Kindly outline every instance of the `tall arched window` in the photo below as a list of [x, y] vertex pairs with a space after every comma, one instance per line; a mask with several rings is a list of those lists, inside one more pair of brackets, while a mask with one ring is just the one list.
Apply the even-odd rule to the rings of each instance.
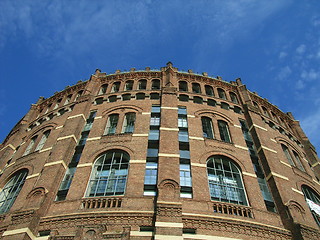
[[43, 147], [48, 138], [49, 134], [50, 134], [51, 130], [48, 130], [44, 132], [41, 138], [41, 139], [38, 144], [35, 150], [36, 151], [41, 150]]
[[155, 90], [159, 90], [160, 88], [160, 80], [158, 79], [153, 79], [152, 82], [152, 89]]
[[107, 135], [111, 135], [116, 133], [117, 124], [118, 124], [119, 115], [117, 114], [111, 114], [108, 119], [108, 121], [106, 126], [105, 133], [103, 134]]
[[30, 153], [34, 145], [37, 138], [37, 136], [34, 136], [30, 141], [30, 142], [23, 155], [24, 156]]
[[179, 91], [182, 91], [187, 92], [188, 90], [188, 86], [186, 81], [179, 81]]
[[143, 79], [144, 80], [140, 80], [138, 83], [138, 89], [141, 90], [145, 90], [147, 85], [147, 80]]
[[226, 100], [226, 95], [224, 90], [220, 88], [217, 89], [218, 91], [219, 98]]
[[23, 185], [28, 174], [28, 170], [26, 169], [22, 169], [14, 174], [1, 190], [0, 195], [0, 214], [2, 214], [6, 212], [10, 209], [18, 195]]
[[201, 91], [200, 84], [196, 83], [192, 83], [192, 92], [195, 93], [201, 93]]
[[208, 138], [209, 138], [213, 139], [214, 137], [212, 125], [212, 121], [211, 118], [207, 117], [201, 117], [202, 127], [203, 133], [203, 137]]
[[226, 142], [231, 143], [230, 133], [229, 130], [228, 125], [225, 121], [219, 120], [218, 121], [218, 126], [220, 134], [220, 137], [222, 141]]
[[99, 94], [99, 95], [104, 94], [105, 94], [107, 90], [108, 84], [104, 84], [100, 87]]
[[126, 183], [128, 174], [129, 162], [130, 158], [128, 154], [124, 151], [120, 150], [110, 150], [104, 154], [99, 157], [96, 161], [93, 167], [88, 187], [86, 196], [89, 197], [102, 196], [123, 195], [125, 191]]
[[71, 102], [72, 94], [68, 95], [65, 101], [64, 105], [66, 105], [70, 103]]
[[241, 173], [240, 169], [236, 165], [232, 160], [226, 157], [222, 156], [213, 156], [208, 159], [207, 164], [207, 169], [209, 186], [210, 194], [212, 200], [239, 204], [243, 205], [247, 205], [247, 202], [242, 180]]
[[320, 212], [319, 208], [320, 202], [320, 197], [314, 190], [309, 187], [305, 185], [302, 186], [302, 191], [305, 197], [307, 203], [314, 218], [319, 227], [320, 227]]
[[125, 91], [129, 91], [133, 89], [133, 80], [128, 80], [127, 82], [126, 80], [125, 87]]
[[239, 103], [238, 98], [236, 94], [232, 92], [228, 93], [230, 94], [231, 101], [236, 104], [238, 104]]
[[205, 85], [205, 89], [207, 97], [208, 96], [214, 96], [214, 92], [212, 87], [208, 85]]
[[119, 92], [120, 86], [120, 82], [115, 82], [112, 86], [111, 92]]
[[125, 133], [133, 133], [134, 129], [135, 119], [135, 113], [131, 112], [130, 113], [126, 113], [124, 119], [123, 123], [123, 127], [122, 132]]
[[267, 109], [263, 106], [262, 105], [263, 114], [268, 117], [270, 117], [270, 116]]

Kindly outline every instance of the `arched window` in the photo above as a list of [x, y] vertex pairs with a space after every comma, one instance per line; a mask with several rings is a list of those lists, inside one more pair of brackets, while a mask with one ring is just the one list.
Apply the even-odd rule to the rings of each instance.
[[28, 170], [26, 169], [22, 169], [14, 174], [1, 190], [0, 195], [0, 214], [2, 214], [6, 212], [10, 209], [18, 195], [23, 186], [23, 185], [28, 174]]
[[103, 97], [100, 97], [95, 99], [95, 104], [99, 105], [103, 103]]
[[111, 92], [119, 92], [120, 86], [120, 82], [116, 82], [114, 83], [113, 83], [112, 87]]
[[208, 96], [214, 96], [214, 92], [212, 87], [208, 85], [205, 85], [205, 89], [207, 97]]
[[295, 164], [290, 154], [288, 147], [282, 144], [281, 145], [281, 146], [286, 157], [291, 166], [295, 166]]
[[188, 86], [186, 81], [179, 81], [179, 91], [182, 91], [187, 92], [188, 90]]
[[62, 100], [63, 99], [58, 99], [55, 105], [54, 109], [57, 109], [59, 106]]
[[123, 101], [126, 101], [131, 99], [131, 94], [123, 94], [122, 97]]
[[138, 89], [141, 90], [145, 90], [147, 85], [147, 80], [143, 79], [144, 80], [140, 80], [138, 83]]
[[71, 102], [72, 94], [71, 94], [69, 95], [68, 95], [64, 104], [65, 105], [69, 104]]
[[263, 106], [262, 105], [263, 114], [268, 117], [270, 117], [270, 116], [267, 109]]
[[30, 153], [34, 145], [37, 138], [37, 136], [34, 136], [30, 141], [30, 142], [23, 155], [24, 156]]
[[203, 137], [208, 138], [209, 138], [213, 139], [214, 137], [213, 131], [212, 122], [211, 118], [207, 117], [201, 117], [202, 126], [203, 132]]
[[117, 124], [118, 124], [119, 115], [117, 114], [111, 114], [108, 119], [108, 120], [104, 134], [107, 135], [111, 135], [116, 133]]
[[181, 101], [188, 102], [189, 100], [189, 96], [184, 94], [180, 94], [179, 97], [179, 101]]
[[77, 101], [82, 94], [83, 94], [83, 90], [80, 90], [77, 94], [74, 101]]
[[277, 117], [274, 112], [271, 111], [272, 118], [278, 123], [278, 121]]
[[152, 90], [159, 90], [160, 88], [160, 80], [158, 79], [153, 79], [152, 82]]
[[207, 99], [207, 105], [210, 106], [216, 106], [216, 101], [212, 99]]
[[218, 91], [219, 98], [226, 100], [226, 95], [224, 90], [220, 88], [217, 89]]
[[88, 197], [103, 196], [122, 195], [124, 194], [126, 185], [130, 158], [128, 154], [121, 150], [111, 150], [100, 156], [96, 161], [94, 165], [92, 171], [88, 187], [86, 196]]
[[305, 171], [305, 170], [300, 159], [299, 155], [294, 151], [292, 151], [298, 167], [301, 171]]
[[201, 93], [201, 91], [200, 84], [196, 83], [192, 83], [192, 92], [195, 93]]
[[225, 121], [219, 120], [218, 121], [218, 126], [220, 134], [220, 137], [222, 141], [226, 142], [231, 143], [231, 141], [228, 125]]
[[193, 102], [198, 104], [202, 104], [203, 103], [203, 99], [200, 97], [195, 96], [193, 99]]
[[307, 203], [314, 218], [319, 227], [320, 227], [320, 213], [319, 209], [320, 201], [320, 197], [314, 190], [309, 187], [305, 185], [304, 185], [301, 187]]
[[133, 80], [128, 80], [127, 82], [126, 80], [125, 87], [125, 91], [129, 91], [133, 89]]
[[100, 87], [99, 94], [100, 95], [105, 94], [107, 90], [108, 84], [104, 84]]
[[145, 98], [145, 93], [137, 93], [136, 95], [136, 99], [139, 100], [144, 100]]
[[122, 132], [125, 133], [133, 133], [134, 129], [135, 119], [135, 113], [131, 112], [130, 113], [126, 113], [124, 119]]
[[259, 108], [258, 104], [254, 101], [252, 102], [255, 107]]
[[213, 200], [232, 203], [244, 205], [247, 205], [247, 202], [245, 192], [242, 181], [241, 172], [240, 170], [232, 160], [226, 157], [222, 156], [213, 156], [208, 159], [207, 164], [207, 168], [209, 187], [211, 199]]
[[228, 93], [230, 94], [231, 101], [236, 104], [238, 104], [239, 103], [238, 98], [236, 94], [232, 92]]
[[117, 100], [117, 96], [115, 95], [110, 96], [108, 98], [110, 103], [111, 102], [116, 102]]
[[160, 97], [159, 93], [150, 93], [150, 99], [160, 99]]
[[51, 130], [48, 130], [44, 132], [43, 135], [36, 148], [35, 151], [41, 150], [43, 147], [48, 138], [49, 134], [50, 134]]
[[230, 105], [224, 102], [221, 102], [221, 105], [220, 105], [222, 109], [229, 110], [230, 107], [228, 106]]

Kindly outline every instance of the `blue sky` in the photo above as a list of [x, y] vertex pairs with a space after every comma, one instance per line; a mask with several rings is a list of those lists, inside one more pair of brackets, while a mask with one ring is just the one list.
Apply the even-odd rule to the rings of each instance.
[[181, 70], [191, 69], [195, 72], [207, 72], [211, 76], [220, 76], [227, 81], [240, 77], [250, 90], [267, 99], [285, 112], [290, 111], [300, 122], [307, 135], [315, 146], [320, 151], [320, 13], [320, 0], [288, 0], [226, 0], [222, 1], [208, 0], [161, 0], [110, 1], [86, 0], [31, 0], [0, 0], [0, 143], [4, 139], [16, 122], [26, 114], [32, 103], [36, 102], [39, 96], [49, 97], [56, 91], [60, 91], [68, 85], [73, 85], [79, 80], [87, 80], [97, 67], [108, 73], [113, 73], [116, 69], [127, 70], [132, 67], [143, 69], [147, 66], [154, 68], [160, 68], [170, 61]]

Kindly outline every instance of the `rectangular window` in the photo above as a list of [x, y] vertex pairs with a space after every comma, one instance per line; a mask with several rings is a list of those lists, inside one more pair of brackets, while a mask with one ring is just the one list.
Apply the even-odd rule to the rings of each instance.
[[151, 115], [150, 124], [152, 126], [160, 126], [160, 114], [156, 113], [152, 113]]
[[179, 115], [178, 118], [178, 127], [181, 128], [187, 128], [188, 126], [187, 121], [187, 117], [183, 115]]
[[157, 170], [158, 164], [155, 162], [147, 162], [146, 164], [146, 168], [144, 184], [147, 185], [155, 185], [157, 182]]
[[110, 114], [108, 121], [107, 126], [105, 130], [105, 135], [111, 135], [116, 133], [116, 130], [118, 122], [119, 115], [117, 114], [112, 114], [111, 116]]
[[189, 142], [188, 133], [188, 131], [186, 130], [180, 129], [179, 132], [179, 136], [178, 134], [179, 138], [179, 142]]
[[191, 172], [190, 165], [188, 164], [180, 164], [180, 185], [183, 186], [191, 187], [192, 186], [191, 179]]

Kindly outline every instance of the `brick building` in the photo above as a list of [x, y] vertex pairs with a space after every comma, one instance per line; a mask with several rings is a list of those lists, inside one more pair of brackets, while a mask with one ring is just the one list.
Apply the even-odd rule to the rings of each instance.
[[156, 70], [148, 68], [142, 71], [119, 72], [112, 74], [101, 73], [98, 69], [88, 80], [67, 88], [47, 99], [41, 98], [11, 131], [0, 147], [1, 168], [0, 187], [0, 239], [8, 240], [33, 239], [39, 240], [86, 239], [244, 239], [248, 240], [263, 239], [320, 239], [320, 197], [320, 166], [316, 151], [300, 127], [299, 122], [289, 113], [284, 113], [265, 99], [248, 90], [239, 79], [228, 83], [219, 77], [213, 78], [204, 73], [202, 75], [179, 71], [169, 62], [166, 67]]

